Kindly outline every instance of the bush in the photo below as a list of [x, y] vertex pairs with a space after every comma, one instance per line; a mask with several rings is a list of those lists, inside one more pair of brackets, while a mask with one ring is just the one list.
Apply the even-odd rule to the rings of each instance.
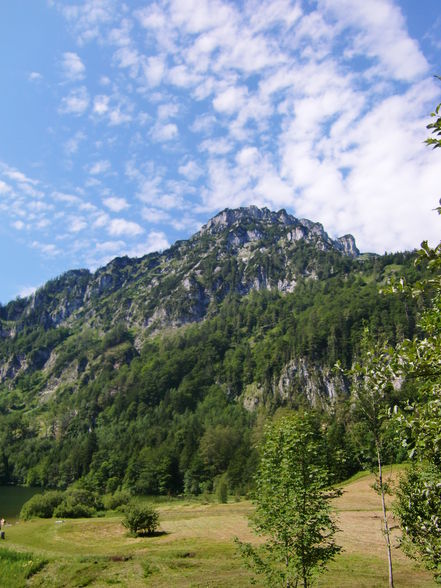
[[60, 505], [55, 508], [54, 513], [55, 516], [61, 518], [89, 518], [93, 516], [96, 512], [93, 508], [84, 504], [77, 502], [71, 497], [66, 497]]
[[96, 493], [80, 488], [71, 488], [65, 492], [62, 502], [55, 508], [54, 513], [55, 517], [72, 518], [88, 518], [96, 514], [96, 510], [102, 508], [102, 500]]
[[159, 515], [151, 506], [132, 504], [127, 505], [125, 512], [125, 518], [122, 523], [133, 535], [152, 535], [159, 525]]
[[101, 510], [103, 507], [103, 502], [101, 497], [95, 492], [82, 488], [69, 488], [65, 494], [67, 499], [69, 498], [72, 502], [76, 503], [80, 503], [93, 509], [97, 510]]
[[125, 490], [119, 490], [110, 495], [106, 495], [103, 499], [103, 505], [106, 510], [115, 510], [119, 508], [124, 505], [126, 505], [130, 502], [131, 498], [129, 491]]
[[53, 516], [55, 508], [63, 501], [64, 493], [60, 491], [50, 491], [43, 494], [36, 494], [24, 504], [21, 510], [20, 518], [27, 520], [34, 517], [49, 518]]
[[221, 476], [216, 480], [215, 491], [218, 502], [223, 503], [228, 503], [228, 482], [225, 474]]

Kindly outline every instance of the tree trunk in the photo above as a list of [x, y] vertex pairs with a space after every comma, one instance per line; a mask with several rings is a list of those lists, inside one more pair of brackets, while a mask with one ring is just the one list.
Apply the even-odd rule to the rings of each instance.
[[394, 588], [391, 547], [390, 535], [390, 531], [387, 518], [387, 512], [385, 500], [385, 493], [383, 484], [382, 469], [380, 446], [377, 440], [376, 444], [378, 467], [378, 471], [379, 487], [381, 498], [382, 503], [383, 519], [383, 523], [384, 527], [383, 532], [385, 538], [387, 549], [388, 560], [389, 582], [389, 587]]

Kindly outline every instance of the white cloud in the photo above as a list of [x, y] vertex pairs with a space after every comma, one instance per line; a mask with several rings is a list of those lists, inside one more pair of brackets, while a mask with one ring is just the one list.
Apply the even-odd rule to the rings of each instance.
[[18, 295], [21, 298], [26, 298], [32, 295], [37, 289], [37, 287], [33, 286], [24, 286], [19, 290]]
[[112, 219], [109, 223], [107, 229], [109, 234], [113, 236], [120, 236], [125, 235], [133, 237], [139, 235], [144, 232], [143, 228], [137, 223], [120, 218], [116, 219]]
[[153, 139], [158, 142], [165, 142], [170, 141], [176, 138], [179, 133], [177, 125], [173, 123], [169, 123], [163, 124], [157, 122], [155, 126], [151, 130], [151, 135]]
[[172, 118], [177, 116], [179, 112], [179, 108], [178, 104], [170, 103], [166, 103], [168, 104], [162, 104], [158, 107], [157, 114], [158, 118], [161, 120]]
[[107, 241], [96, 244], [96, 250], [101, 253], [117, 253], [122, 250], [126, 247], [126, 243], [121, 240], [116, 241]]
[[163, 232], [159, 231], [152, 231], [148, 234], [146, 242], [143, 242], [128, 251], [129, 256], [137, 257], [141, 257], [147, 254], [152, 252], [161, 251], [167, 249], [170, 245], [166, 236]]
[[89, 174], [94, 175], [99, 175], [103, 174], [107, 172], [111, 169], [111, 165], [109, 161], [107, 160], [100, 160], [90, 166], [89, 170]]
[[207, 152], [211, 155], [225, 155], [233, 150], [234, 144], [230, 141], [223, 137], [217, 138], [204, 140], [199, 146], [199, 150], [203, 152]]
[[93, 227], [96, 229], [102, 228], [108, 225], [109, 221], [109, 217], [107, 213], [101, 212], [99, 212], [96, 216], [93, 222]]
[[105, 95], [97, 95], [94, 99], [93, 112], [99, 115], [102, 115], [108, 112], [109, 108], [109, 96]]
[[70, 94], [62, 99], [61, 104], [58, 111], [62, 114], [73, 114], [78, 116], [84, 114], [88, 107], [90, 99], [86, 88], [83, 86], [71, 91]]
[[178, 169], [179, 173], [186, 177], [189, 181], [196, 181], [203, 173], [203, 171], [196, 161], [190, 159], [187, 163], [180, 165]]
[[38, 180], [35, 180], [28, 177], [23, 173], [15, 169], [8, 166], [3, 166], [3, 174], [8, 178], [13, 181], [17, 182], [23, 185], [29, 184], [30, 185], [36, 185], [39, 183]]
[[152, 87], [158, 86], [161, 82], [166, 71], [165, 60], [163, 56], [150, 56], [147, 60], [143, 65], [143, 72], [149, 86]]
[[29, 74], [28, 79], [29, 81], [36, 82], [41, 81], [43, 78], [42, 74], [34, 71]]
[[109, 122], [111, 126], [117, 126], [126, 123], [130, 122], [132, 119], [131, 115], [127, 113], [121, 111], [119, 107], [118, 108], [111, 110], [109, 114]]
[[198, 222], [192, 216], [188, 215], [184, 215], [184, 216], [180, 218], [176, 218], [171, 221], [172, 226], [177, 230], [189, 230], [194, 233], [201, 229], [202, 223]]
[[101, 27], [111, 23], [117, 20], [119, 15], [116, 9], [116, 5], [114, 0], [85, 0], [82, 4], [68, 5], [62, 0], [55, 1], [57, 7], [64, 16], [71, 24], [77, 36], [78, 43], [83, 44], [101, 36]]
[[60, 254], [61, 252], [54, 244], [42, 243], [37, 241], [33, 241], [31, 245], [33, 247], [32, 248], [40, 250], [43, 254], [49, 257], [54, 257]]
[[77, 205], [81, 204], [82, 200], [78, 196], [61, 192], [52, 192], [52, 197], [57, 201], [65, 203], [69, 205]]
[[142, 218], [148, 222], [155, 223], [162, 223], [170, 220], [170, 215], [166, 212], [162, 210], [155, 208], [144, 207], [141, 212]]
[[85, 75], [85, 67], [77, 53], [71, 52], [64, 52], [62, 59], [62, 67], [64, 74], [66, 78], [72, 81], [77, 81], [83, 79]]
[[247, 89], [243, 87], [229, 87], [218, 94], [213, 101], [213, 107], [218, 111], [224, 114], [228, 114], [230, 115], [238, 111], [245, 102], [247, 95]]
[[19, 220], [15, 221], [12, 224], [13, 227], [18, 230], [21, 230], [25, 228], [25, 225], [23, 221]]
[[0, 181], [0, 194], [6, 194], [11, 192], [11, 187], [5, 182], [1, 180]]
[[190, 127], [190, 130], [195, 133], [209, 134], [216, 125], [217, 121], [216, 117], [212, 115], [205, 114], [205, 115], [198, 116]]
[[71, 217], [69, 222], [69, 226], [68, 228], [69, 232], [74, 233], [75, 233], [79, 232], [87, 227], [87, 223], [84, 218], [80, 217]]
[[124, 46], [119, 49], [115, 52], [114, 56], [120, 68], [125, 68], [129, 69], [132, 76], [134, 77], [137, 75], [140, 68], [142, 64], [142, 59], [140, 55], [136, 49], [131, 48]]
[[400, 8], [391, 0], [371, 0], [367, 3], [350, 0], [319, 0], [319, 6], [337, 17], [339, 26], [347, 26], [356, 28], [360, 32], [354, 38], [353, 51], [358, 54], [377, 58], [385, 74], [399, 80], [412, 81], [427, 73], [428, 64], [416, 41], [410, 38], [406, 29], [406, 24]]
[[109, 197], [102, 200], [105, 206], [114, 212], [119, 212], [129, 207], [129, 205], [127, 201], [123, 198], [119, 197]]
[[84, 141], [87, 138], [84, 132], [78, 131], [64, 144], [65, 151], [68, 156], [71, 156], [77, 153], [79, 148], [80, 143]]

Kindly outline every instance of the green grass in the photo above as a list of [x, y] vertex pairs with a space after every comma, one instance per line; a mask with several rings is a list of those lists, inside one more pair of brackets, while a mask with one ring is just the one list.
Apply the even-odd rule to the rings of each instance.
[[4, 548], [0, 548], [0, 586], [11, 588], [21, 588], [26, 586], [27, 580], [40, 571], [46, 565], [47, 561], [41, 558], [28, 553], [21, 553]]
[[[245, 501], [226, 504], [205, 503], [187, 500], [160, 500], [156, 506], [160, 514], [160, 526], [163, 533], [152, 537], [136, 538], [130, 536], [121, 524], [122, 514], [115, 514], [101, 518], [68, 520], [57, 524], [54, 519], [21, 522], [7, 528], [7, 545], [18, 552], [18, 561], [8, 560], [9, 571], [0, 577], [0, 586], [24, 587], [25, 563], [31, 561], [48, 563], [29, 577], [26, 585], [43, 588], [72, 588], [82, 586], [100, 588], [111, 586], [138, 588], [149, 586], [156, 588], [212, 587], [237, 588], [250, 586], [252, 575], [243, 565], [236, 551], [233, 539], [236, 535], [243, 541], [258, 541], [247, 523], [253, 508], [251, 503]], [[342, 496], [336, 500], [334, 507], [340, 529], [336, 539], [344, 550], [317, 581], [318, 588], [333, 586], [341, 588], [373, 588], [387, 585], [387, 561], [381, 527], [379, 498], [372, 489], [373, 475], [362, 473], [354, 477], [344, 485]], [[394, 549], [395, 588], [430, 588], [436, 586], [430, 574], [402, 554], [398, 549]], [[396, 474], [400, 468], [388, 468], [385, 474]], [[18, 570], [22, 574], [15, 585], [9, 581], [9, 577], [19, 578]]]

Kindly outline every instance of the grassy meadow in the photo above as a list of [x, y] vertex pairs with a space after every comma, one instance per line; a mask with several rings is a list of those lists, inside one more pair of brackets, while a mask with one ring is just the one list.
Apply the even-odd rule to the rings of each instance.
[[[0, 546], [0, 585], [15, 588], [30, 586], [49, 588], [91, 586], [95, 587], [122, 586], [133, 588], [149, 586], [158, 587], [225, 587], [232, 588], [250, 586], [251, 575], [243, 566], [235, 550], [233, 539], [236, 535], [242, 540], [257, 541], [248, 524], [248, 517], [252, 512], [252, 505], [247, 501], [216, 504], [176, 500], [157, 503], [161, 523], [160, 530], [154, 537], [132, 538], [121, 524], [121, 515], [100, 518], [57, 521], [38, 519], [14, 524], [6, 528], [6, 540]], [[379, 498], [371, 488], [372, 475], [356, 476], [344, 486], [344, 494], [334, 502], [341, 532], [337, 536], [345, 551], [330, 565], [328, 572], [317, 580], [317, 586], [360, 587], [373, 588], [387, 585], [387, 561], [381, 529]], [[436, 586], [430, 575], [396, 549], [394, 553], [395, 586], [399, 588], [432, 587]], [[14, 556], [9, 549], [20, 554]]]

